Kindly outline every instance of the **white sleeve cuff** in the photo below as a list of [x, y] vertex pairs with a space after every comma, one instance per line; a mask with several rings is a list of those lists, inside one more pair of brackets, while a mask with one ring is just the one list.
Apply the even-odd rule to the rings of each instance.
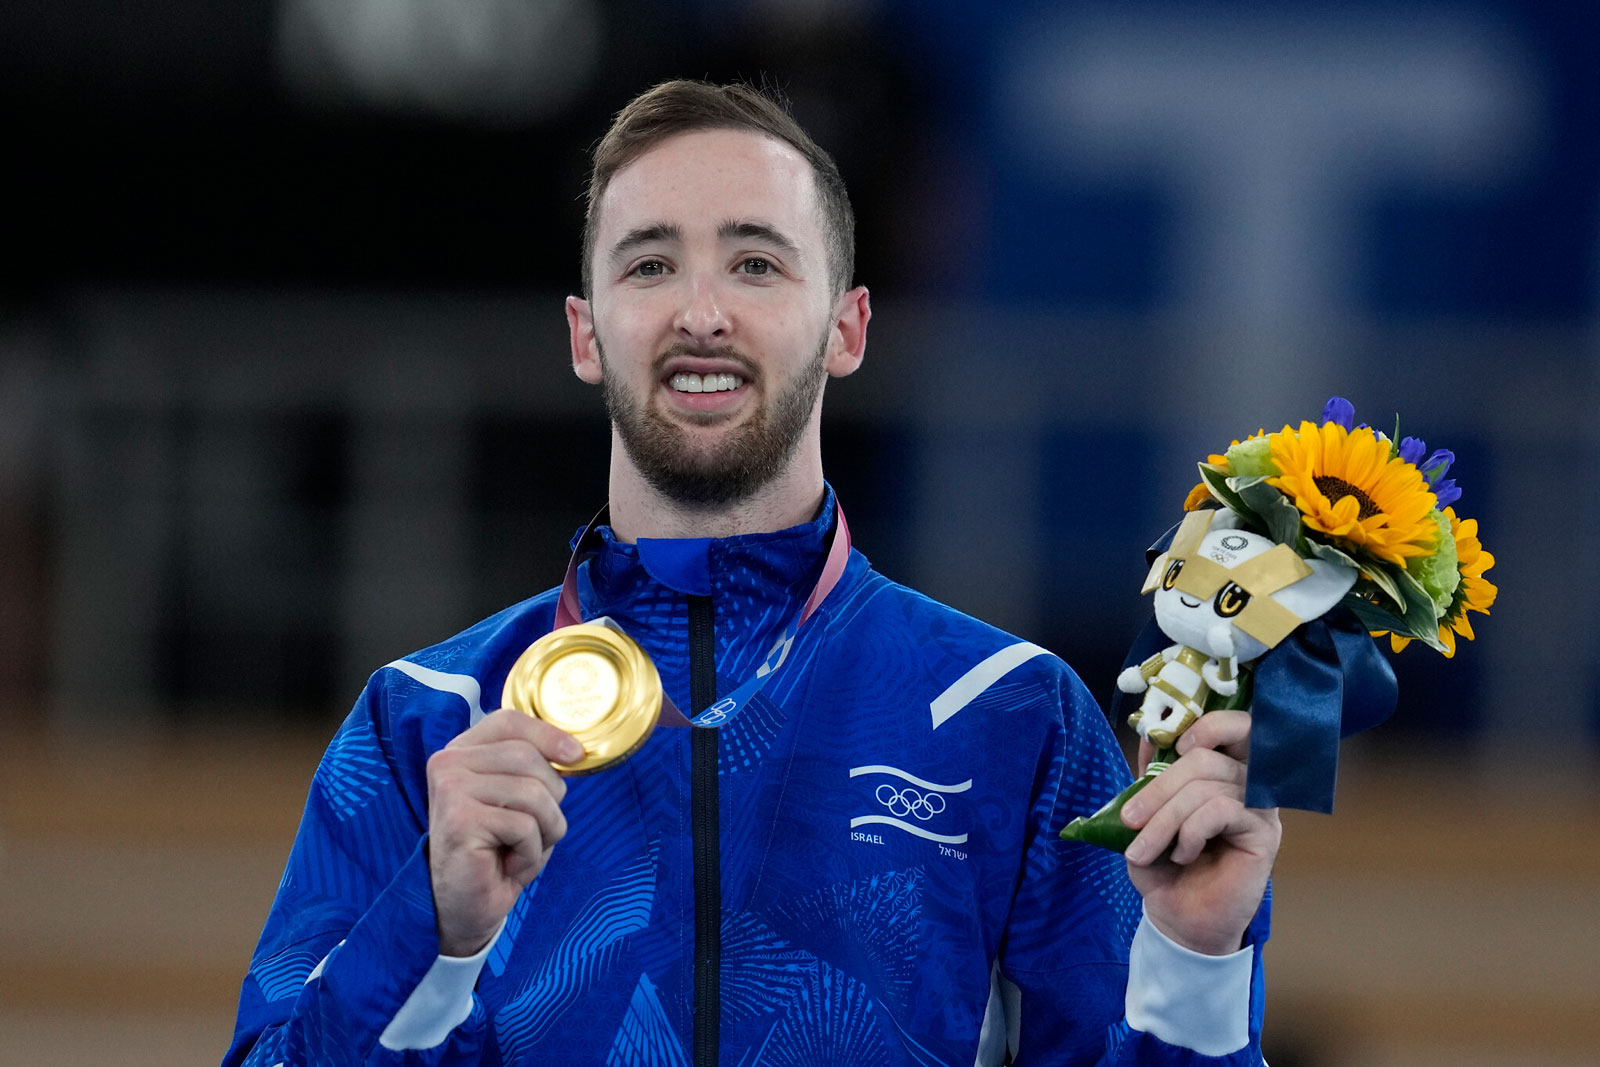
[[479, 975], [504, 926], [504, 921], [485, 947], [471, 957], [438, 956], [378, 1039], [383, 1048], [396, 1051], [430, 1049], [444, 1042], [452, 1030], [465, 1021], [471, 1011], [473, 991]]
[[1143, 917], [1132, 940], [1125, 1009], [1128, 1025], [1171, 1044], [1210, 1056], [1224, 1056], [1248, 1045], [1250, 992], [1254, 951], [1247, 947], [1229, 955], [1213, 956], [1195, 952], [1175, 943]]

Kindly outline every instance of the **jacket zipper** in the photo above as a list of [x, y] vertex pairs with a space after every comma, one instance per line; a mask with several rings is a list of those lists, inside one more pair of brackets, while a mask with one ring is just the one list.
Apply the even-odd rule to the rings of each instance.
[[[718, 1057], [720, 1010], [720, 872], [718, 772], [718, 731], [712, 727], [691, 729], [691, 833], [693, 858], [695, 934], [694, 956], [693, 1063], [696, 1067], [715, 1067]], [[717, 699], [714, 651], [714, 607], [710, 596], [689, 596], [690, 714], [698, 714]]]

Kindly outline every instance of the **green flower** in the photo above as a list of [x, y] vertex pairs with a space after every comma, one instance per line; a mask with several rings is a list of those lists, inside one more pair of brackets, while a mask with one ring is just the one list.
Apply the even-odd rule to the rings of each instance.
[[1266, 434], [1249, 438], [1230, 447], [1225, 455], [1229, 475], [1235, 477], [1278, 476], [1281, 472], [1272, 457], [1270, 439]]
[[1456, 545], [1448, 518], [1436, 508], [1430, 515], [1438, 527], [1437, 546], [1431, 554], [1411, 557], [1406, 561], [1406, 571], [1418, 581], [1433, 600], [1437, 615], [1442, 618], [1449, 608], [1461, 579]]

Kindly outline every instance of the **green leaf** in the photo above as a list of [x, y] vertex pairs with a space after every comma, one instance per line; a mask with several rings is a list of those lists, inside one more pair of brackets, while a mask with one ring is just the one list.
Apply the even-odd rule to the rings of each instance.
[[1402, 613], [1406, 610], [1407, 600], [1399, 585], [1397, 575], [1403, 575], [1405, 571], [1388, 564], [1371, 562], [1362, 569], [1362, 574], [1384, 593]]
[[1414, 635], [1404, 635], [1407, 636], [1414, 636], [1414, 639], [1419, 641], [1442, 654], [1448, 650], [1438, 636], [1437, 626], [1434, 629], [1428, 632]]
[[1265, 476], [1248, 479], [1232, 479], [1233, 486], [1243, 500], [1260, 518], [1267, 533], [1274, 541], [1297, 548], [1301, 535], [1301, 517], [1299, 511], [1292, 502], [1277, 489], [1268, 484]]
[[1403, 569], [1395, 573], [1397, 582], [1405, 598], [1405, 618], [1409, 626], [1413, 628], [1418, 639], [1424, 639], [1425, 634], [1432, 634], [1436, 641], [1439, 616], [1437, 607], [1432, 597], [1417, 579]]
[[1199, 463], [1199, 472], [1201, 477], [1215, 497], [1231, 510], [1248, 519], [1254, 520], [1255, 516], [1230, 486], [1226, 473], [1206, 463]]
[[1402, 636], [1412, 636], [1407, 632], [1406, 623], [1402, 618], [1354, 593], [1348, 593], [1341, 603], [1350, 610], [1368, 631], [1389, 631], [1398, 633]]
[[1251, 489], [1259, 485], [1264, 484], [1272, 477], [1277, 475], [1251, 475], [1247, 476], [1233, 476], [1228, 479], [1228, 484], [1237, 492], [1242, 494], [1244, 490]]
[[1307, 538], [1305, 542], [1308, 551], [1314, 556], [1325, 561], [1350, 567], [1360, 572], [1361, 566], [1351, 555], [1336, 547]]
[[1401, 591], [1406, 597], [1406, 611], [1398, 614], [1364, 599], [1354, 592], [1347, 594], [1343, 602], [1369, 631], [1387, 631], [1416, 640], [1442, 653], [1445, 648], [1438, 635], [1438, 624], [1432, 613], [1431, 600], [1411, 578], [1412, 590], [1401, 581]]

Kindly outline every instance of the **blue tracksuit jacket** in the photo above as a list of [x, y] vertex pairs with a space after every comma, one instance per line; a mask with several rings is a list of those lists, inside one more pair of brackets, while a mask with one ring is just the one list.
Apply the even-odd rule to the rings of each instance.
[[[1120, 856], [1056, 837], [1068, 819], [1095, 810], [1130, 777], [1103, 715], [1075, 675], [1056, 657], [883, 578], [858, 552], [761, 696], [714, 735], [719, 877], [720, 994], [698, 1013], [717, 1011], [719, 1062], [728, 1065], [973, 1065], [992, 991], [1007, 990], [1019, 1064], [1258, 1064], [1258, 1046], [1218, 1060], [1166, 1044], [1122, 1021], [1129, 941], [1141, 910]], [[696, 1023], [696, 897], [712, 899], [692, 846], [695, 796], [691, 729], [662, 727], [622, 766], [568, 781], [568, 834], [514, 908], [479, 977], [469, 1018], [432, 1050], [391, 1052], [377, 1039], [438, 954], [426, 856], [426, 759], [497, 700], [511, 662], [553, 623], [555, 590], [505, 610], [449, 640], [406, 658], [458, 681], [436, 689], [391, 666], [375, 673], [316, 771], [301, 826], [243, 989], [229, 1064], [690, 1064]], [[720, 696], [750, 677], [815, 581], [832, 516], [831, 493], [818, 521], [778, 533], [699, 541], [608, 543], [579, 573], [584, 618], [610, 615], [651, 653], [670, 696], [688, 712], [695, 669], [703, 707], [710, 668]], [[1258, 943], [1250, 1031], [1259, 1040], [1261, 993]], [[1265, 907], [1250, 936], [1265, 938]]]

